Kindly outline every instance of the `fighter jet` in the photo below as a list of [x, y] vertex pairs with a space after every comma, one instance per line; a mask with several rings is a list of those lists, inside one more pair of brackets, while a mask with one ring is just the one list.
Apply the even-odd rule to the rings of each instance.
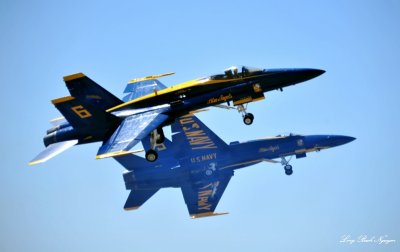
[[[216, 208], [235, 170], [254, 165], [262, 162], [277, 163], [282, 164], [286, 175], [292, 175], [293, 170], [290, 164], [291, 157], [302, 158], [306, 157], [307, 153], [323, 150], [345, 144], [354, 141], [354, 137], [335, 135], [312, 135], [306, 136], [290, 134], [244, 142], [232, 142], [228, 145], [222, 140], [197, 118], [190, 114], [179, 118], [172, 126], [172, 142], [166, 138], [164, 143], [156, 146], [159, 153], [159, 159], [152, 163], [148, 162], [143, 158], [133, 154], [117, 157], [113, 157], [127, 170], [123, 175], [126, 188], [130, 193], [124, 207], [125, 210], [135, 210], [141, 206], [159, 190], [167, 187], [180, 188], [189, 213], [192, 218], [220, 215], [225, 213], [215, 213]], [[149, 147], [148, 135], [142, 142], [144, 147]]]
[[163, 127], [169, 125], [174, 122], [176, 118], [187, 114], [191, 111], [211, 106], [219, 106], [236, 109], [242, 114], [244, 123], [248, 125], [253, 122], [254, 116], [246, 110], [248, 103], [264, 99], [264, 93], [274, 90], [281, 90], [285, 87], [311, 79], [322, 74], [324, 70], [312, 69], [257, 69], [243, 66], [239, 67], [235, 66], [226, 69], [223, 73], [193, 80], [169, 87], [162, 84], [157, 78], [174, 74], [168, 73], [131, 80], [125, 88], [125, 97], [121, 100], [81, 73], [63, 77], [71, 96], [56, 99], [51, 101], [64, 117], [59, 120], [53, 121], [54, 127], [48, 130], [44, 140], [46, 149], [33, 159], [29, 164], [31, 165], [44, 162], [67, 149], [77, 144], [83, 144], [101, 141], [102, 144], [98, 151], [96, 158], [112, 157], [134, 153], [133, 147], [145, 137], [150, 136], [145, 158], [152, 163], [157, 159], [158, 155], [155, 149], [156, 144], [162, 143], [164, 139]]

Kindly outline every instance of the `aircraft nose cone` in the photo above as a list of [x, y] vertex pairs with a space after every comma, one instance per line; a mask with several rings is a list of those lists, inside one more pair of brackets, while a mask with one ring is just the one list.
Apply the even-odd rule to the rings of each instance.
[[306, 68], [304, 69], [294, 69], [290, 71], [288, 71], [288, 73], [294, 81], [299, 82], [307, 81], [308, 80], [312, 79], [321, 75], [326, 72], [324, 70], [316, 69], [312, 69]]
[[312, 148], [323, 149], [330, 148], [346, 144], [350, 142], [355, 140], [356, 138], [348, 136], [336, 135], [310, 135], [312, 136], [307, 136], [304, 138], [306, 145], [307, 143], [308, 148]]
[[309, 79], [311, 79], [319, 76], [323, 74], [324, 72], [325, 74], [325, 70], [317, 69], [301, 69], [300, 71], [303, 76]]
[[327, 140], [326, 140], [329, 146], [333, 147], [336, 146], [343, 145], [355, 140], [356, 138], [348, 136], [343, 136], [340, 135], [336, 136], [327, 136]]
[[265, 77], [265, 82], [269, 89], [270, 90], [282, 88], [287, 86], [292, 85], [312, 79], [324, 73], [324, 70], [308, 68], [296, 68], [292, 69], [267, 69], [263, 71], [270, 74]]

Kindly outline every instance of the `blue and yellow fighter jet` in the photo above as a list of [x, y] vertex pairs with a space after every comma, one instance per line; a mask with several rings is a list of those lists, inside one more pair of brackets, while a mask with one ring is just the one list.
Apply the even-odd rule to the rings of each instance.
[[[354, 140], [353, 137], [333, 135], [315, 135], [305, 136], [297, 135], [279, 136], [244, 142], [233, 142], [228, 145], [215, 134], [194, 115], [189, 114], [179, 118], [172, 125], [172, 141], [165, 139], [164, 143], [156, 146], [159, 153], [159, 159], [152, 163], [148, 162], [143, 158], [133, 154], [123, 156], [113, 157], [128, 170], [123, 175], [127, 191], [131, 190], [124, 207], [125, 210], [133, 210], [138, 208], [156, 193], [159, 189], [169, 187], [181, 188], [189, 213], [192, 218], [220, 215], [214, 212], [217, 205], [235, 170], [263, 162], [281, 163], [284, 167], [285, 173], [290, 176], [293, 172], [292, 167], [289, 163], [290, 159], [285, 158], [295, 156], [299, 158], [306, 157], [306, 153], [325, 149], [345, 144]], [[148, 136], [142, 141], [144, 148], [148, 147]]]
[[[31, 161], [31, 165], [43, 162], [51, 158], [74, 145], [102, 141], [102, 145], [98, 151], [96, 158], [101, 158], [117, 156], [133, 153], [132, 148], [146, 136], [150, 136], [149, 141], [150, 145], [146, 153], [146, 160], [155, 161], [158, 155], [155, 149], [155, 145], [164, 141], [163, 127], [172, 124], [176, 118], [192, 111], [206, 107], [219, 105], [225, 108], [233, 108], [242, 113], [245, 125], [253, 122], [254, 116], [245, 110], [248, 103], [264, 99], [264, 92], [276, 90], [311, 79], [322, 74], [324, 70], [312, 69], [259, 69], [242, 66], [244, 67], [230, 67], [220, 74], [194, 80], [166, 88], [157, 78], [173, 74], [169, 73], [131, 80], [125, 89], [126, 96], [121, 100], [81, 73], [63, 77], [71, 96], [56, 99], [51, 101], [64, 117], [65, 119], [54, 122], [55, 126], [47, 131], [44, 141], [46, 149]], [[228, 106], [220, 104], [228, 102]], [[230, 106], [232, 101], [234, 107]]]

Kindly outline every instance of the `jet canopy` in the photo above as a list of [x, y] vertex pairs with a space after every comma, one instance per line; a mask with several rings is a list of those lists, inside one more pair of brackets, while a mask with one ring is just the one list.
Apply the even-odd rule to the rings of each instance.
[[263, 70], [263, 69], [245, 66], [232, 66], [226, 69], [225, 69], [223, 74], [219, 74], [210, 76], [210, 79], [214, 80], [227, 79], [240, 78], [259, 74], [264, 71]]

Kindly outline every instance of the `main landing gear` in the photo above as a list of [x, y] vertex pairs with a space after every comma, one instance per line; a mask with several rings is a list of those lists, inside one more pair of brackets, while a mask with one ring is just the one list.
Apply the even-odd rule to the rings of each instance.
[[150, 135], [150, 150], [146, 151], [145, 157], [147, 161], [152, 162], [156, 161], [158, 158], [158, 154], [155, 150], [155, 148], [157, 144], [161, 144], [164, 142], [165, 138], [165, 136], [162, 128], [158, 128], [154, 130], [153, 131]]
[[281, 164], [284, 166], [285, 174], [289, 176], [293, 174], [293, 170], [291, 165], [289, 163], [291, 159], [291, 156], [289, 160], [286, 160], [285, 157], [281, 157], [282, 161], [281, 159]]
[[228, 106], [224, 105], [218, 104], [220, 105], [215, 105], [215, 107], [223, 108], [229, 110], [234, 109], [232, 110], [237, 110], [238, 112], [242, 114], [243, 120], [243, 121], [246, 125], [250, 125], [252, 124], [254, 119], [254, 115], [250, 113], [247, 113], [247, 102], [244, 106], [243, 104], [237, 105], [237, 107], [230, 106], [230, 104], [228, 101]]
[[252, 124], [254, 119], [254, 115], [250, 113], [247, 113], [247, 103], [244, 107], [244, 105], [238, 105], [237, 108], [238, 112], [242, 114], [244, 124], [249, 125], [251, 125]]

